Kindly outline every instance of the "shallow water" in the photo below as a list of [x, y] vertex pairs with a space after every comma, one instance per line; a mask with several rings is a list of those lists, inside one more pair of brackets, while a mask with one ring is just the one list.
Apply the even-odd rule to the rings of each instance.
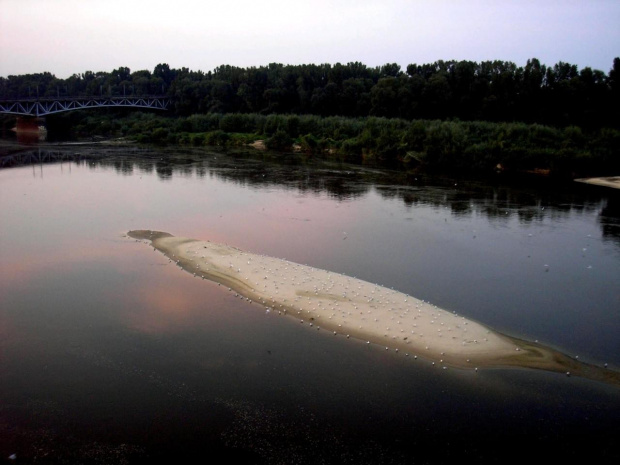
[[538, 447], [558, 458], [579, 455], [610, 461], [620, 457], [613, 444], [619, 433], [620, 398], [618, 388], [563, 375], [527, 370], [448, 371], [303, 326], [239, 299], [220, 286], [193, 278], [151, 249], [123, 236], [130, 229], [151, 229], [213, 241], [349, 275], [397, 289], [483, 323], [512, 336], [539, 341], [585, 361], [620, 368], [620, 196], [614, 191], [587, 185], [515, 184], [499, 178], [485, 181], [426, 177], [302, 158], [284, 161], [275, 156], [196, 151], [75, 148], [30, 154], [37, 164], [17, 166], [29, 157], [14, 157], [0, 172], [0, 454], [37, 462], [46, 453], [53, 463], [91, 457], [108, 463], [149, 461], [154, 455], [175, 458], [208, 457], [219, 450], [250, 463], [434, 463], [469, 457], [494, 463], [510, 456], [526, 458]]

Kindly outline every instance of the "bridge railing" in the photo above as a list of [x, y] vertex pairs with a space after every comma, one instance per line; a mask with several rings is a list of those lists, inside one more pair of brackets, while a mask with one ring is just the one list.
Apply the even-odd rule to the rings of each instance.
[[6, 103], [11, 102], [32, 102], [30, 103], [41, 102], [66, 101], [75, 101], [99, 99], [111, 99], [115, 100], [127, 98], [136, 99], [142, 98], [143, 99], [167, 99], [170, 97], [166, 95], [113, 95], [111, 96], [107, 95], [95, 96], [97, 95], [88, 96], [83, 96], [49, 97], [35, 97], [13, 98], [4, 98], [0, 97], [0, 102]]

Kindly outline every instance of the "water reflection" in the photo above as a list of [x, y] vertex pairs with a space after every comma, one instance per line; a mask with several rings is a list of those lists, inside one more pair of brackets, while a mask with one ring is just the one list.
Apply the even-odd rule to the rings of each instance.
[[516, 217], [521, 224], [537, 223], [547, 218], [559, 221], [575, 214], [596, 213], [604, 238], [620, 246], [620, 219], [619, 192], [578, 184], [556, 184], [548, 180], [513, 180], [500, 177], [479, 182], [432, 177], [404, 172], [391, 171], [298, 155], [281, 156], [267, 153], [256, 153], [239, 150], [226, 153], [206, 150], [157, 150], [139, 147], [108, 147], [78, 146], [71, 149], [56, 147], [0, 152], [0, 167], [4, 168], [32, 164], [42, 165], [50, 163], [69, 162], [88, 165], [90, 169], [110, 168], [122, 175], [130, 175], [155, 172], [160, 180], [167, 181], [174, 177], [197, 178], [215, 177], [240, 186], [258, 188], [283, 187], [303, 193], [326, 193], [332, 198], [343, 201], [359, 198], [374, 189], [384, 198], [401, 200], [407, 207], [428, 206], [449, 211], [453, 217], [482, 216], [499, 224]]
[[602, 229], [603, 238], [617, 243], [620, 239], [620, 196], [616, 195], [607, 198], [606, 201], [600, 211], [598, 219]]
[[618, 392], [570, 377], [520, 371], [445, 371], [297, 324], [245, 302], [223, 288], [183, 273], [162, 256], [121, 236], [132, 227], [157, 227], [262, 253], [315, 264], [412, 293], [514, 335], [527, 335], [592, 360], [618, 367], [618, 260], [600, 240], [599, 230], [607, 231], [617, 250], [618, 203], [612, 192], [587, 186], [525, 186], [499, 179], [484, 182], [431, 178], [303, 157], [281, 160], [275, 155], [74, 146], [64, 152], [81, 156], [72, 160], [37, 154], [21, 157], [32, 166], [0, 170], [0, 256], [0, 439], [9, 438], [10, 451], [0, 445], [3, 456], [67, 452], [65, 463], [79, 462], [87, 453], [111, 451], [101, 463], [122, 462], [111, 453], [131, 446], [157, 457], [171, 458], [170, 463], [204, 461], [204, 450], [249, 451], [267, 463], [313, 462], [336, 463], [410, 463], [437, 461], [438, 451], [448, 458], [474, 455], [493, 462], [514, 448], [514, 441], [573, 458], [575, 443], [590, 461], [601, 451], [617, 457]]

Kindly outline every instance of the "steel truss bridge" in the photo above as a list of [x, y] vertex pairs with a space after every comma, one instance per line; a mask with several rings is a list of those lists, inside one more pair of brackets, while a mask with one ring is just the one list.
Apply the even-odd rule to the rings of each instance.
[[120, 107], [137, 108], [159, 110], [167, 110], [170, 103], [169, 98], [165, 96], [113, 97], [96, 97], [91, 97], [42, 98], [32, 99], [0, 100], [0, 113], [34, 117], [42, 117], [53, 114], [64, 112], [77, 110], [110, 107]]

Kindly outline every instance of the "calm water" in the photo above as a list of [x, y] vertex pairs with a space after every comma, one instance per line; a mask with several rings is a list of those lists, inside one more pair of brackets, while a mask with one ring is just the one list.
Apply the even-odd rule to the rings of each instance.
[[443, 371], [422, 360], [417, 361], [315, 330], [242, 301], [223, 288], [191, 277], [147, 246], [123, 236], [130, 229], [152, 229], [234, 245], [249, 250], [347, 274], [406, 292], [515, 336], [539, 341], [586, 361], [620, 368], [620, 192], [582, 185], [558, 186], [545, 182], [517, 188], [500, 179], [482, 182], [461, 179], [431, 178], [300, 158], [283, 162], [274, 156], [74, 147], [64, 151], [29, 150], [3, 161], [0, 179], [0, 461], [15, 453], [21, 463], [151, 463], [153, 458], [210, 460], [219, 452], [247, 463], [451, 463], [464, 458], [504, 464], [507, 457], [531, 460], [535, 452], [558, 458], [591, 457], [597, 463], [617, 463], [620, 432], [620, 389], [563, 375], [527, 370]]

